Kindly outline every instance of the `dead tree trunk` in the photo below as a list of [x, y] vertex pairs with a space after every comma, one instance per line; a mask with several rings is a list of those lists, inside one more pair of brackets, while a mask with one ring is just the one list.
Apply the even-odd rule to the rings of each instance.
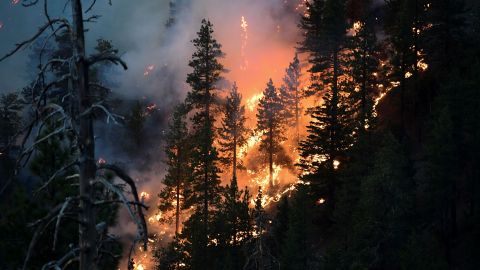
[[95, 263], [96, 251], [96, 240], [95, 217], [93, 202], [93, 194], [92, 183], [95, 178], [96, 169], [95, 160], [95, 149], [93, 129], [93, 122], [91, 114], [82, 115], [91, 107], [90, 93], [88, 85], [88, 65], [85, 54], [85, 44], [83, 18], [83, 12], [81, 0], [71, 0], [73, 22], [72, 32], [73, 54], [75, 63], [74, 67], [75, 73], [73, 77], [73, 91], [77, 92], [79, 115], [82, 116], [78, 119], [79, 135], [78, 141], [80, 150], [79, 183], [80, 207], [79, 218], [80, 222], [79, 229], [79, 239], [80, 253], [79, 270], [89, 270], [96, 269]]

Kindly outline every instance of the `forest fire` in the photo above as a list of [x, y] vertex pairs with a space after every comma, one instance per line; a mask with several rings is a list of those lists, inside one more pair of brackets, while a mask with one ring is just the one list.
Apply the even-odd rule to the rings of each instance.
[[[16, 11], [22, 6], [44, 13], [38, 26], [33, 15], [25, 25], [15, 26], [15, 18], [2, 8], [0, 15], [8, 27], [0, 21], [0, 34], [12, 34], [11, 39], [35, 22], [37, 32], [18, 42], [0, 56], [0, 63], [28, 47], [28, 76], [17, 82], [9, 79], [20, 70], [14, 60], [7, 65], [1, 88], [16, 90], [0, 95], [0, 214], [7, 222], [0, 222], [0, 269], [101, 269], [136, 270], [171, 269], [370, 269], [478, 269], [479, 263], [474, 254], [478, 225], [480, 195], [474, 180], [478, 178], [480, 114], [478, 45], [480, 4], [475, 1], [420, 1], [254, 0], [234, 1], [214, 0], [150, 1], [120, 1], [112, 14], [122, 14], [122, 20], [93, 29], [98, 16], [84, 17], [92, 10], [102, 11], [93, 0], [87, 7], [79, 0], [67, 1], [63, 12], [46, 1], [6, 0], [5, 5]], [[125, 69], [124, 76], [115, 76], [117, 67]], [[107, 32], [114, 35], [108, 39], [98, 38]]]

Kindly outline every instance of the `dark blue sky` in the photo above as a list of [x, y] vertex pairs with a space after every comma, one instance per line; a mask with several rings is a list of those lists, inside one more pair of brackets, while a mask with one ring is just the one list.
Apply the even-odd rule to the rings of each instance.
[[[108, 5], [108, 0], [98, 0], [95, 9], [90, 13], [102, 15], [99, 22], [88, 27], [90, 30], [87, 36], [87, 43], [91, 45], [100, 37], [111, 40], [123, 53], [135, 48], [136, 42], [132, 39], [141, 37], [143, 20], [148, 18], [148, 30], [153, 24], [161, 27], [166, 18], [168, 0], [112, 0], [113, 6]], [[19, 4], [15, 5], [9, 0], [0, 0], [0, 21], [3, 26], [0, 30], [0, 55], [4, 55], [13, 48], [15, 44], [31, 36], [45, 21], [43, 13], [43, 0], [40, 0], [38, 6], [26, 8]], [[25, 85], [29, 77], [28, 70], [28, 56], [31, 51], [27, 48], [11, 58], [0, 63], [0, 93], [8, 92], [20, 88]], [[62, 16], [61, 12], [66, 0], [49, 0], [50, 12], [52, 17]], [[92, 1], [83, 1], [86, 7]], [[67, 12], [62, 15], [68, 17], [69, 13], [68, 7]]]

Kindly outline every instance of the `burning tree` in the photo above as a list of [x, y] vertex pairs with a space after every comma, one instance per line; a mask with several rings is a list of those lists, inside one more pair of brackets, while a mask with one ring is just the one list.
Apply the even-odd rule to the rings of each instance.
[[278, 91], [275, 87], [272, 80], [270, 79], [263, 93], [263, 97], [260, 99], [257, 114], [257, 130], [261, 135], [260, 150], [266, 154], [269, 168], [269, 184], [271, 188], [274, 186], [273, 179], [273, 166], [275, 161], [280, 161], [279, 157], [281, 157], [284, 151], [284, 149], [281, 143], [286, 140], [284, 133], [284, 116], [283, 118], [284, 109]]
[[[53, 245], [55, 248], [58, 232], [62, 229], [61, 220], [69, 217], [78, 223], [79, 243], [71, 246], [63, 257], [46, 263], [43, 268], [61, 268], [78, 260], [79, 270], [96, 269], [104, 246], [114, 239], [107, 232], [107, 223], [103, 221], [96, 223], [103, 205], [123, 203], [138, 227], [138, 238], [134, 241], [143, 240], [145, 249], [147, 242], [147, 229], [142, 209], [147, 207], [141, 203], [133, 180], [117, 166], [104, 163], [97, 166], [95, 156], [95, 144], [93, 124], [95, 113], [101, 112], [106, 115], [107, 123], [112, 119], [115, 123], [118, 117], [105, 108], [104, 100], [98, 100], [94, 97], [93, 88], [98, 87], [91, 75], [92, 68], [99, 63], [110, 62], [127, 68], [126, 64], [116, 56], [116, 50], [108, 49], [88, 57], [85, 52], [85, 23], [94, 21], [99, 17], [94, 15], [84, 19], [84, 13], [88, 13], [93, 8], [95, 1], [86, 10], [82, 6], [82, 1], [78, 0], [69, 1], [72, 16], [70, 20], [66, 18], [51, 18], [48, 12], [48, 1], [44, 0], [44, 9], [46, 22], [33, 37], [19, 44], [9, 53], [0, 59], [2, 61], [11, 56], [24, 47], [29, 45], [49, 31], [45, 43], [62, 31], [66, 31], [72, 54], [57, 58], [49, 58], [47, 62], [39, 64], [39, 71], [33, 85], [28, 107], [33, 117], [23, 131], [24, 138], [17, 164], [27, 163], [35, 149], [44, 142], [60, 134], [71, 137], [71, 148], [74, 155], [72, 160], [54, 173], [39, 190], [40, 191], [47, 187], [60, 176], [75, 170], [68, 178], [78, 180], [78, 193], [65, 199], [62, 203], [53, 207], [47, 215], [33, 223], [36, 229], [27, 251], [23, 266], [26, 270], [40, 236], [51, 223], [56, 220]], [[49, 82], [44, 82], [47, 73], [53, 66], [66, 67], [67, 72]], [[113, 183], [108, 176], [111, 172], [130, 187], [133, 199], [128, 199], [120, 186]], [[63, 91], [54, 92], [54, 88], [64, 84], [65, 80], [69, 82]], [[24, 1], [23, 6], [36, 6], [38, 0]], [[44, 135], [34, 137], [32, 144], [28, 143], [34, 131]], [[48, 122], [56, 124], [50, 132], [46, 127]], [[76, 214], [77, 218], [72, 217]]]
[[363, 134], [373, 123], [374, 117], [374, 109], [375, 99], [378, 94], [378, 88], [380, 68], [379, 53], [379, 47], [377, 43], [376, 34], [374, 30], [374, 17], [367, 14], [362, 14], [360, 20], [355, 23], [353, 28], [355, 32], [351, 38], [350, 42], [351, 52], [351, 60], [349, 64], [353, 83], [350, 90], [351, 108], [354, 112], [353, 118], [355, 127], [359, 134]]
[[241, 105], [242, 97], [238, 90], [238, 86], [234, 83], [229, 95], [227, 98], [224, 110], [224, 117], [222, 121], [222, 125], [219, 131], [221, 150], [224, 155], [223, 158], [224, 162], [232, 165], [232, 178], [236, 178], [236, 174], [238, 162], [237, 159], [238, 154], [237, 150], [247, 143], [248, 130], [245, 126], [246, 119], [245, 114], [245, 106]]
[[306, 32], [302, 49], [310, 53], [311, 70], [313, 83], [311, 88], [317, 93], [322, 94], [323, 104], [311, 108], [309, 113], [313, 119], [308, 127], [308, 137], [300, 144], [301, 156], [300, 166], [304, 171], [303, 178], [314, 183], [320, 196], [326, 198], [329, 209], [333, 210], [333, 200], [337, 184], [335, 178], [335, 169], [351, 143], [351, 133], [350, 114], [346, 98], [349, 83], [344, 73], [345, 69], [346, 23], [344, 1], [331, 0], [323, 1], [319, 0], [308, 4], [308, 14], [302, 18], [302, 27]]

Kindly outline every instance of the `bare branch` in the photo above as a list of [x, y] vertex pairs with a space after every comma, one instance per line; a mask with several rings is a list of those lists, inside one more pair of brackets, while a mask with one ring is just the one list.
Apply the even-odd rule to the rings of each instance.
[[[133, 212], [129, 206], [129, 202], [125, 196], [122, 190], [115, 186], [113, 184], [102, 178], [99, 178], [97, 181], [101, 183], [107, 188], [118, 195], [125, 206], [125, 207], [129, 213], [132, 219], [137, 225], [140, 231], [140, 234], [142, 237], [145, 231], [143, 230], [141, 220], [138, 220], [138, 219]], [[137, 208], [141, 209], [141, 206]]]
[[60, 210], [59, 214], [57, 215], [57, 219], [55, 227], [54, 237], [52, 250], [55, 251], [57, 241], [58, 237], [59, 227], [60, 229], [60, 223], [65, 211], [67, 208], [69, 204], [73, 199], [72, 197], [68, 197], [65, 201]]
[[[139, 198], [138, 192], [134, 181], [131, 177], [126, 174], [123, 170], [118, 167], [114, 165], [108, 164], [102, 164], [97, 167], [97, 170], [108, 170], [114, 172], [116, 175], [130, 186], [134, 199], [135, 202], [142, 202]], [[148, 241], [147, 231], [147, 227], [144, 214], [143, 213], [142, 207], [136, 204], [137, 212], [141, 221], [141, 224], [143, 228], [143, 236], [142, 234], [144, 244], [144, 248], [146, 251], [147, 247]]]
[[93, 15], [88, 18], [82, 21], [85, 23], [96, 22], [97, 22], [97, 20], [102, 16], [98, 15]]
[[120, 65], [119, 64], [125, 69], [123, 70], [127, 70], [128, 68], [127, 64], [119, 57], [111, 54], [107, 54], [103, 53], [101, 54], [97, 54], [90, 57], [87, 62], [88, 62], [88, 65], [91, 66], [97, 63], [108, 61], [106, 62], [110, 62], [116, 65]]
[[[39, 225], [37, 229], [36, 229], [32, 238], [29, 245], [25, 259], [23, 265], [22, 270], [26, 270], [27, 268], [28, 263], [30, 259], [35, 246], [39, 238], [43, 232], [46, 227], [48, 226], [49, 222], [45, 222], [55, 217], [55, 215], [58, 211], [62, 209], [64, 204], [59, 204], [50, 210], [50, 212], [44, 217], [30, 225], [35, 226]], [[68, 197], [67, 200], [71, 200], [71, 197]]]
[[[29, 39], [22, 42], [16, 45], [16, 46], [12, 51], [8, 53], [4, 56], [0, 58], [0, 62], [1, 62], [6, 59], [13, 55], [21, 49], [30, 44], [34, 41], [40, 36], [52, 25], [60, 22], [67, 23], [65, 19], [54, 19], [47, 23], [41, 27], [40, 28], [35, 35], [34, 35]], [[38, 0], [35, 0], [35, 5]]]
[[103, 102], [99, 102], [99, 103], [94, 104], [89, 108], [85, 111], [79, 115], [79, 117], [83, 117], [88, 115], [96, 108], [100, 109], [104, 112], [107, 117], [107, 122], [108, 124], [111, 118], [115, 124], [118, 124], [117, 118], [123, 119], [124, 118], [123, 116], [111, 113], [110, 111], [101, 104]]
[[29, 2], [27, 2], [24, 0], [22, 4], [24, 7], [29, 7], [37, 4], [38, 2], [38, 0], [32, 0]]
[[[94, 202], [94, 205], [98, 206], [99, 205], [109, 204], [120, 203], [124, 203], [124, 201], [120, 200], [101, 200], [103, 201], [98, 201]], [[148, 206], [140, 202], [130, 201], [125, 202], [130, 205], [136, 205], [140, 206], [146, 210], [150, 209], [149, 208]]]
[[87, 13], [93, 9], [94, 5], [95, 5], [97, 0], [93, 0], [90, 6], [86, 9], [85, 13]]
[[[78, 255], [77, 254], [80, 250], [80, 248], [73, 248], [60, 259], [56, 261], [52, 261], [46, 264], [42, 267], [42, 270], [52, 269], [52, 268], [56, 270], [66, 269], [66, 268], [72, 259], [74, 260], [78, 259]], [[63, 267], [61, 266], [64, 265]]]
[[111, 90], [108, 88], [100, 84], [94, 83], [90, 83], [89, 85], [90, 87], [94, 87], [104, 91], [107, 93], [109, 93]]
[[78, 161], [74, 161], [69, 164], [66, 165], [57, 171], [50, 177], [48, 181], [47, 181], [38, 189], [33, 193], [36, 194], [37, 194], [44, 189], [55, 179], [61, 174], [65, 172], [69, 169], [75, 166], [77, 166], [79, 165]]

